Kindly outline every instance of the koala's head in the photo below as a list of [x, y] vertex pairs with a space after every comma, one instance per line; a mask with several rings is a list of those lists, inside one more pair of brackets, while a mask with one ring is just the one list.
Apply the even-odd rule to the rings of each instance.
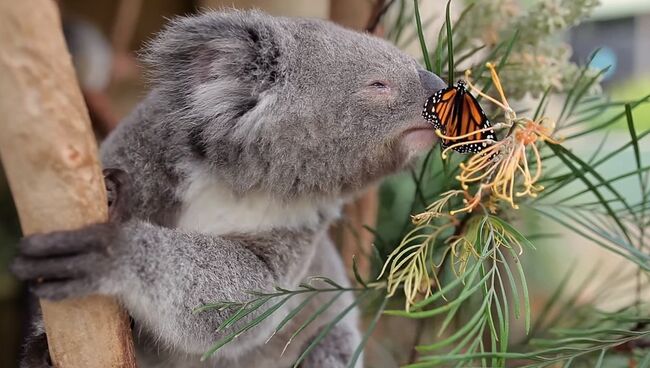
[[205, 165], [237, 192], [264, 191], [284, 198], [302, 196], [336, 196], [350, 194], [404, 167], [432, 146], [435, 136], [433, 129], [420, 115], [426, 98], [446, 85], [440, 78], [426, 71], [412, 58], [381, 39], [342, 28], [326, 21], [272, 17], [263, 13], [230, 11], [210, 13], [175, 20], [151, 43], [145, 56], [152, 68], [153, 85], [169, 108], [169, 127], [178, 144], [187, 148], [186, 158]]

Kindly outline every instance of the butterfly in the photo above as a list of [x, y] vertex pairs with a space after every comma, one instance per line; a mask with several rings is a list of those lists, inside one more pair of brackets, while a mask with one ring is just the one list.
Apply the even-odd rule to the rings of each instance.
[[[449, 137], [466, 136], [458, 139], [442, 139], [442, 147], [446, 148], [455, 144], [460, 144], [452, 149], [460, 153], [478, 153], [491, 144], [482, 140], [495, 140], [495, 135], [492, 129], [483, 131], [479, 130], [490, 128], [491, 124], [476, 99], [467, 89], [464, 80], [459, 80], [456, 85], [440, 90], [427, 99], [422, 113], [423, 117], [444, 134]], [[483, 141], [474, 143], [476, 141]]]

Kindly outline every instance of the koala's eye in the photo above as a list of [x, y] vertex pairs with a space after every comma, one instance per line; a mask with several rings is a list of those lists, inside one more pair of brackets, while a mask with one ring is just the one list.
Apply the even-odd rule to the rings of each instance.
[[370, 83], [370, 86], [377, 88], [384, 89], [382, 88], [387, 88], [388, 86], [382, 82], [377, 81]]

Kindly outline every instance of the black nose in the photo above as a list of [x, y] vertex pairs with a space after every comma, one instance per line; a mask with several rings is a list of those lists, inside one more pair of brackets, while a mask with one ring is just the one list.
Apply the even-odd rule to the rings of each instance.
[[421, 83], [428, 95], [431, 95], [439, 90], [447, 87], [447, 84], [439, 77], [435, 74], [423, 69], [418, 71]]

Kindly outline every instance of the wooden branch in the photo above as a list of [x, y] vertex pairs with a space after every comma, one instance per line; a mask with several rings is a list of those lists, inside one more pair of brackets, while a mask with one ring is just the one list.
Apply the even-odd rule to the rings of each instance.
[[[67, 51], [55, 2], [50, 0], [22, 0], [18, 1], [0, 1], [0, 104], [0, 154], [15, 201], [24, 235], [29, 234], [78, 228], [88, 224], [107, 221], [106, 195], [95, 143], [86, 109], [76, 81], [70, 57]], [[127, 316], [114, 300], [100, 295], [79, 299], [70, 299], [59, 302], [41, 301], [50, 352], [53, 363], [57, 368], [135, 367], [133, 348]]]

